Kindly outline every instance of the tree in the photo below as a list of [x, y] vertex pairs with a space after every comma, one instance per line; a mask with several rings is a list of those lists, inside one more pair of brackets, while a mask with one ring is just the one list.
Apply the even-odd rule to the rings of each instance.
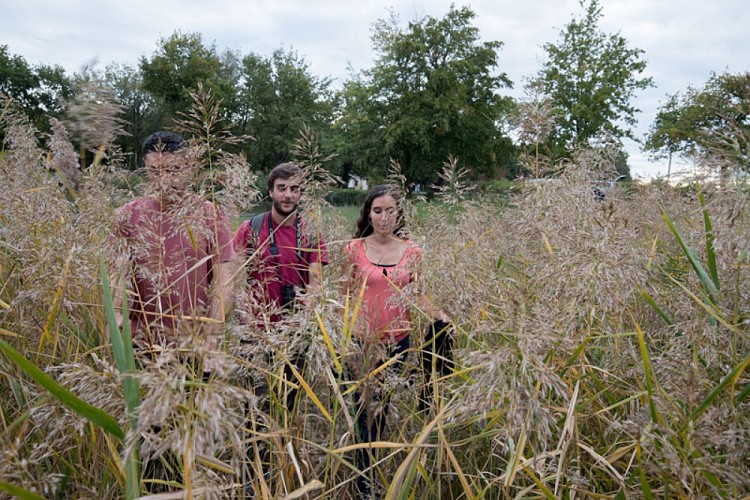
[[340, 166], [340, 176], [346, 182], [355, 171], [361, 175], [371, 174], [374, 166], [379, 166], [378, 172], [374, 177], [382, 177], [382, 167], [388, 159], [383, 149], [385, 130], [385, 123], [383, 119], [383, 105], [372, 98], [368, 84], [361, 79], [359, 75], [354, 75], [345, 82], [343, 88], [337, 95], [335, 115], [333, 125], [333, 133], [334, 149], [338, 154], [337, 160]]
[[116, 99], [123, 107], [122, 117], [126, 134], [119, 138], [117, 142], [128, 156], [128, 164], [131, 169], [137, 168], [141, 163], [141, 145], [149, 133], [157, 129], [162, 120], [161, 109], [156, 105], [152, 96], [143, 90], [141, 73], [132, 67], [118, 64], [111, 64], [106, 67], [103, 77], [107, 85], [112, 88]]
[[168, 38], [160, 40], [157, 50], [151, 58], [141, 57], [140, 64], [143, 89], [158, 99], [163, 106], [166, 116], [173, 118], [178, 111], [187, 111], [192, 105], [191, 94], [197, 91], [198, 83], [202, 83], [205, 89], [212, 91], [219, 100], [230, 100], [236, 91], [236, 81], [231, 80], [232, 72], [228, 71], [213, 45], [206, 46], [199, 33], [185, 34], [176, 32]]
[[20, 109], [30, 120], [38, 130], [45, 131], [49, 130], [48, 116], [58, 117], [62, 111], [61, 103], [71, 96], [71, 82], [61, 66], [39, 65], [34, 67], [30, 66], [22, 56], [10, 54], [9, 50], [7, 45], [0, 45], [0, 93], [6, 95], [16, 102]]
[[692, 158], [710, 167], [718, 167], [722, 172], [735, 171], [750, 172], [750, 163], [748, 147], [750, 143], [750, 73], [712, 75], [702, 89], [688, 88], [685, 93], [669, 96], [665, 104], [661, 106], [648, 134], [644, 147], [655, 159], [678, 154], [685, 158]]
[[243, 83], [239, 87], [237, 99], [237, 121], [242, 124], [241, 131], [254, 137], [248, 148], [248, 160], [253, 166], [269, 169], [279, 163], [290, 159], [292, 150], [302, 131], [307, 127], [318, 136], [327, 136], [331, 121], [332, 111], [329, 79], [321, 79], [311, 75], [306, 61], [295, 52], [278, 49], [269, 57], [251, 53], [243, 58], [241, 71]]
[[390, 158], [397, 159], [410, 182], [434, 182], [439, 170], [450, 154], [455, 156], [476, 175], [492, 175], [511, 145], [500, 130], [500, 123], [510, 106], [510, 100], [501, 97], [496, 91], [512, 84], [506, 75], [495, 72], [502, 43], [497, 41], [481, 42], [477, 28], [470, 25], [475, 15], [468, 7], [456, 8], [452, 6], [443, 19], [428, 17], [408, 24], [406, 29], [400, 28], [398, 18], [392, 14], [390, 20], [380, 20], [374, 25], [373, 44], [379, 55], [373, 67], [363, 72], [362, 79], [347, 83], [342, 97], [343, 109], [338, 117], [337, 128], [345, 141], [357, 146], [350, 149], [352, 156], [343, 160], [353, 162], [359, 172], [367, 169], [367, 162], [374, 161], [385, 169]]
[[653, 86], [652, 78], [640, 78], [646, 67], [646, 62], [641, 59], [643, 50], [629, 48], [627, 40], [618, 34], [608, 34], [600, 31], [598, 24], [602, 11], [597, 0], [581, 0], [581, 5], [585, 10], [585, 16], [579, 20], [574, 17], [560, 33], [560, 39], [556, 44], [548, 43], [544, 45], [548, 57], [539, 74], [544, 90], [553, 100], [557, 111], [556, 128], [552, 138], [553, 147], [563, 156], [579, 145], [584, 145], [605, 132], [617, 140], [627, 137], [635, 140], [632, 130], [638, 110], [631, 103], [636, 91]]

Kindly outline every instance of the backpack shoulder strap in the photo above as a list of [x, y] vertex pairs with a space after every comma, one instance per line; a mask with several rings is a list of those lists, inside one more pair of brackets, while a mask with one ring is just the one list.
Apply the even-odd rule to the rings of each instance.
[[257, 238], [260, 233], [264, 219], [267, 213], [268, 212], [264, 212], [256, 215], [251, 218], [250, 223], [252, 229], [256, 237]]

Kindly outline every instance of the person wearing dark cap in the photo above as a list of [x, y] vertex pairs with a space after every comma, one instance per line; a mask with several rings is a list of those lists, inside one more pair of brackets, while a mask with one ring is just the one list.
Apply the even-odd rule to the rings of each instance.
[[[171, 132], [159, 131], [147, 137], [143, 145], [144, 166], [149, 183], [146, 195], [122, 206], [118, 211], [110, 239], [120, 251], [112, 278], [116, 291], [123, 290], [120, 275], [127, 273], [131, 288], [128, 299], [129, 317], [134, 343], [137, 347], [176, 345], [180, 339], [196, 334], [205, 337], [210, 347], [214, 345], [231, 296], [229, 266], [234, 256], [232, 241], [233, 235], [224, 212], [213, 204], [192, 193], [189, 188], [197, 166], [183, 137]], [[116, 292], [114, 301], [122, 303], [123, 297]]]

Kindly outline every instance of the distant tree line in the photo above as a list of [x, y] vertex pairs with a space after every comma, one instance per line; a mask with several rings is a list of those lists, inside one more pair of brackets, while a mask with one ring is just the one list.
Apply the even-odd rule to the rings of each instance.
[[[13, 55], [7, 45], [0, 46], [0, 91], [44, 133], [49, 130], [49, 117], [65, 120], [82, 92], [91, 92], [92, 83], [109, 90], [96, 97], [112, 99], [113, 118], [122, 125], [118, 142], [132, 169], [140, 164], [139, 144], [153, 130], [171, 127], [192, 105], [191, 95], [201, 86], [221, 102], [221, 116], [236, 136], [252, 136], [252, 140], [227, 146], [245, 154], [252, 167], [262, 171], [288, 159], [302, 129], [314, 132], [325, 152], [336, 155], [326, 168], [345, 178], [352, 173], [380, 180], [391, 160], [397, 161], [409, 182], [426, 185], [438, 181], [438, 173], [449, 155], [456, 156], [474, 179], [514, 178], [519, 175], [547, 175], [578, 146], [619, 148], [618, 170], [629, 172], [621, 139], [632, 138], [638, 110], [631, 103], [637, 91], [653, 85], [651, 79], [642, 76], [646, 68], [643, 51], [631, 47], [621, 35], [602, 32], [598, 25], [603, 13], [597, 0], [583, 1], [581, 17], [573, 17], [561, 31], [558, 40], [544, 45], [548, 58], [526, 86], [533, 91], [528, 99], [514, 99], [502, 93], [514, 85], [501, 68], [502, 41], [481, 41], [471, 8], [452, 6], [443, 18], [426, 17], [403, 25], [395, 15], [374, 22], [372, 38], [376, 61], [334, 90], [331, 78], [313, 75], [305, 58], [292, 49], [279, 49], [268, 55], [220, 50], [197, 33], [176, 32], [158, 41], [153, 55], [141, 57], [136, 66], [109, 64], [102, 72], [88, 68], [70, 77], [60, 66], [30, 66], [21, 56]], [[671, 96], [661, 111], [644, 146], [655, 155], [729, 150], [738, 167], [747, 170], [747, 139], [748, 75], [714, 75], [703, 91], [689, 89], [684, 96]], [[97, 145], [81, 144], [83, 150]]]

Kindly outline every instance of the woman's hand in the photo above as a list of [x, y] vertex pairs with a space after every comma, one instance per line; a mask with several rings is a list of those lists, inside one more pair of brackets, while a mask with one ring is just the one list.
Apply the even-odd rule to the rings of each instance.
[[437, 320], [441, 321], [445, 323], [451, 323], [451, 321], [447, 314], [443, 311], [442, 310], [438, 310], [435, 315], [434, 319]]

